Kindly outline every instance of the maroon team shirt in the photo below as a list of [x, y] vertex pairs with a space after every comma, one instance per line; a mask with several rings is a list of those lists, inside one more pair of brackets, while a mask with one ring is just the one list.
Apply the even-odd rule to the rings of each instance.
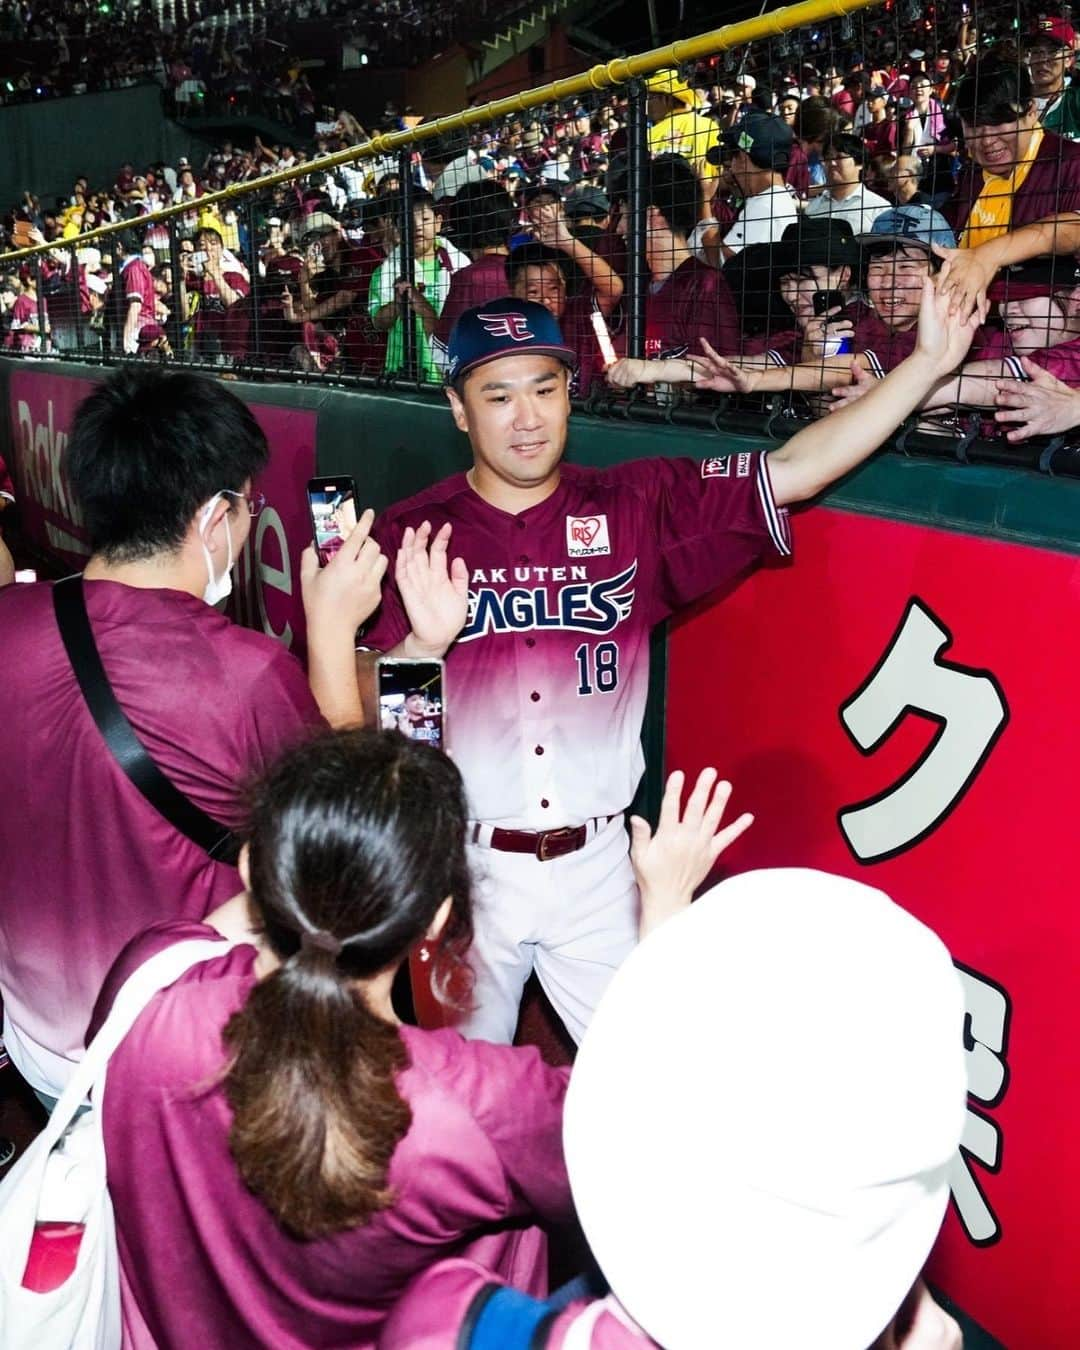
[[[532, 1222], [567, 1223], [573, 1209], [562, 1149], [562, 1107], [570, 1070], [546, 1066], [535, 1049], [468, 1041], [452, 1030], [399, 1029], [410, 1061], [396, 1082], [412, 1113], [408, 1131], [394, 1153], [388, 1178], [395, 1202], [363, 1226], [307, 1242], [289, 1236], [245, 1185], [229, 1151], [232, 1114], [220, 1082], [227, 1066], [222, 1029], [254, 989], [254, 947], [243, 944], [189, 971], [151, 1002], [110, 1060], [103, 1121], [110, 1196], [115, 1210], [125, 1350], [196, 1345], [243, 1350], [303, 1350], [315, 1346], [364, 1350], [375, 1345], [380, 1326], [413, 1276], [441, 1257], [466, 1254], [497, 1276], [535, 1295], [546, 1293], [546, 1240]], [[158, 924], [129, 945], [108, 979], [95, 1022], [105, 1014], [122, 980], [158, 950], [184, 938], [213, 939], [218, 934], [199, 923]]]
[[454, 272], [435, 332], [435, 338], [445, 346], [455, 323], [466, 310], [511, 294], [506, 274], [507, 255], [503, 254], [488, 254]]
[[139, 329], [155, 322], [156, 295], [151, 271], [140, 257], [134, 257], [123, 265], [121, 279], [121, 289], [124, 299], [122, 311], [126, 316], [128, 306], [134, 299], [140, 303], [139, 322]]
[[[1051, 131], [1045, 131], [1038, 152], [1025, 180], [1013, 197], [1010, 227], [1014, 230], [1054, 214], [1080, 211], [1080, 143], [1064, 139]], [[965, 165], [953, 196], [942, 208], [942, 213], [959, 237], [965, 226], [972, 207], [984, 185], [983, 171], [972, 162]]]
[[[764, 454], [745, 453], [705, 460], [655, 458], [594, 470], [564, 463], [555, 493], [515, 516], [484, 501], [461, 473], [390, 509], [378, 520], [375, 535], [392, 560], [406, 526], [453, 524], [452, 554], [464, 558], [470, 576], [467, 624], [447, 654], [447, 743], [464, 775], [472, 818], [514, 828], [558, 828], [623, 811], [633, 797], [643, 769], [640, 734], [647, 690], [650, 629], [677, 609], [736, 578], [770, 552], [790, 553], [786, 512], [775, 507]], [[404, 639], [410, 628], [396, 588], [389, 582], [366, 643], [386, 651]]]
[[[3, 903], [0, 907], [0, 979], [6, 1016], [18, 1033], [7, 1047], [34, 1086], [55, 1096], [82, 1047], [87, 1021], [107, 970], [125, 942], [160, 917], [199, 917], [240, 890], [238, 874], [177, 833], [129, 782], [105, 746], [76, 682], [57, 629], [50, 584], [11, 586], [0, 593], [0, 637], [6, 701], [0, 730], [0, 857], [4, 858]], [[106, 673], [136, 732], [165, 775], [211, 817], [234, 829], [243, 822], [242, 790], [247, 779], [321, 719], [298, 661], [271, 638], [236, 626], [200, 599], [178, 591], [137, 589], [107, 581], [86, 582], [87, 607]]]
[[[1022, 352], [1023, 356], [1060, 380], [1074, 387], [1080, 387], [1080, 337], [1050, 347]], [[1012, 374], [1017, 378], [1026, 380], [1030, 378], [1026, 374], [1012, 345], [1009, 333], [996, 329], [986, 339], [975, 343], [968, 361], [999, 360], [1006, 362]]]
[[720, 271], [693, 257], [683, 262], [647, 299], [645, 358], [658, 359], [700, 353], [702, 336], [720, 353], [739, 353], [741, 341], [740, 326], [729, 284]]

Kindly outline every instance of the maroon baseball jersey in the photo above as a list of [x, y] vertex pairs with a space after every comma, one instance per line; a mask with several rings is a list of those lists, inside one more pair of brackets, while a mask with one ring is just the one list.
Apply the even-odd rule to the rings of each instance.
[[649, 297], [647, 306], [645, 355], [648, 360], [702, 353], [700, 338], [705, 337], [720, 353], [736, 353], [740, 350], [741, 334], [730, 286], [720, 271], [693, 257], [683, 262]]
[[[1080, 337], [1046, 348], [1023, 352], [1025, 357], [1060, 380], [1074, 387], [1080, 387]], [[1009, 373], [1022, 380], [1029, 379], [1013, 349], [1008, 333], [996, 329], [987, 340], [975, 346], [969, 359], [973, 361], [999, 359], [1003, 361]]]
[[[764, 454], [747, 453], [705, 460], [655, 458], [598, 470], [563, 464], [558, 488], [548, 499], [514, 516], [489, 504], [472, 489], [461, 473], [386, 511], [374, 532], [392, 560], [406, 526], [453, 524], [451, 554], [465, 559], [470, 572], [467, 624], [446, 656], [447, 743], [464, 776], [473, 818], [522, 829], [558, 828], [622, 811], [632, 799], [643, 769], [640, 734], [647, 690], [649, 634], [653, 626], [676, 610], [744, 572], [766, 552], [791, 553], [787, 517], [774, 503]], [[365, 641], [381, 651], [403, 640], [410, 628], [396, 589], [390, 582]]]
[[122, 314], [132, 300], [138, 300], [140, 304], [139, 324], [140, 328], [155, 321], [155, 310], [156, 298], [152, 274], [144, 261], [136, 256], [123, 265], [121, 283], [124, 300]]

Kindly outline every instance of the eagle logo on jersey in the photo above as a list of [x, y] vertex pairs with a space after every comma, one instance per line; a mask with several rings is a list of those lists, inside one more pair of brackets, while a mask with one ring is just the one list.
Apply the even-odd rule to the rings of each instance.
[[491, 336], [499, 338], [507, 338], [515, 342], [526, 341], [534, 336], [525, 316], [519, 313], [495, 314], [487, 314], [479, 313], [477, 319]]
[[611, 553], [606, 513], [584, 517], [567, 517], [566, 524], [567, 552], [570, 557], [582, 557], [606, 555]]
[[543, 585], [535, 587], [512, 587], [501, 592], [487, 586], [469, 592], [467, 623], [456, 642], [460, 643], [493, 633], [553, 629], [594, 634], [609, 633], [630, 616], [635, 595], [633, 584], [637, 568], [636, 559], [629, 567], [615, 576], [593, 581], [575, 581], [552, 590]]

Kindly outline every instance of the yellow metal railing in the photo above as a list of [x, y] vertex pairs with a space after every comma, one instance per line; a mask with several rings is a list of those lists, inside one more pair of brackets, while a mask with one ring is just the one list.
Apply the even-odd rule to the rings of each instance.
[[81, 247], [120, 232], [137, 229], [184, 214], [229, 202], [364, 158], [381, 156], [407, 147], [542, 106], [619, 85], [670, 67], [880, 4], [883, 0], [805, 0], [795, 4], [633, 56], [614, 59], [584, 72], [424, 123], [410, 130], [376, 135], [366, 142], [301, 165], [240, 184], [132, 220], [106, 225], [69, 239], [0, 254], [0, 264], [15, 262], [62, 247]]

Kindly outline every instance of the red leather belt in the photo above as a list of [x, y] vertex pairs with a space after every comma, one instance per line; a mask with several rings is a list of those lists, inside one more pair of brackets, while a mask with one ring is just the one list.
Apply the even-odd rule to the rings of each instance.
[[[576, 827], [565, 827], [542, 831], [515, 830], [496, 827], [491, 828], [487, 846], [500, 851], [533, 855], [541, 862], [552, 860], [580, 850], [601, 829], [615, 817], [609, 816], [599, 818]], [[483, 826], [477, 822], [472, 828], [469, 836], [471, 843], [479, 843]], [[595, 827], [590, 833], [590, 824]]]

